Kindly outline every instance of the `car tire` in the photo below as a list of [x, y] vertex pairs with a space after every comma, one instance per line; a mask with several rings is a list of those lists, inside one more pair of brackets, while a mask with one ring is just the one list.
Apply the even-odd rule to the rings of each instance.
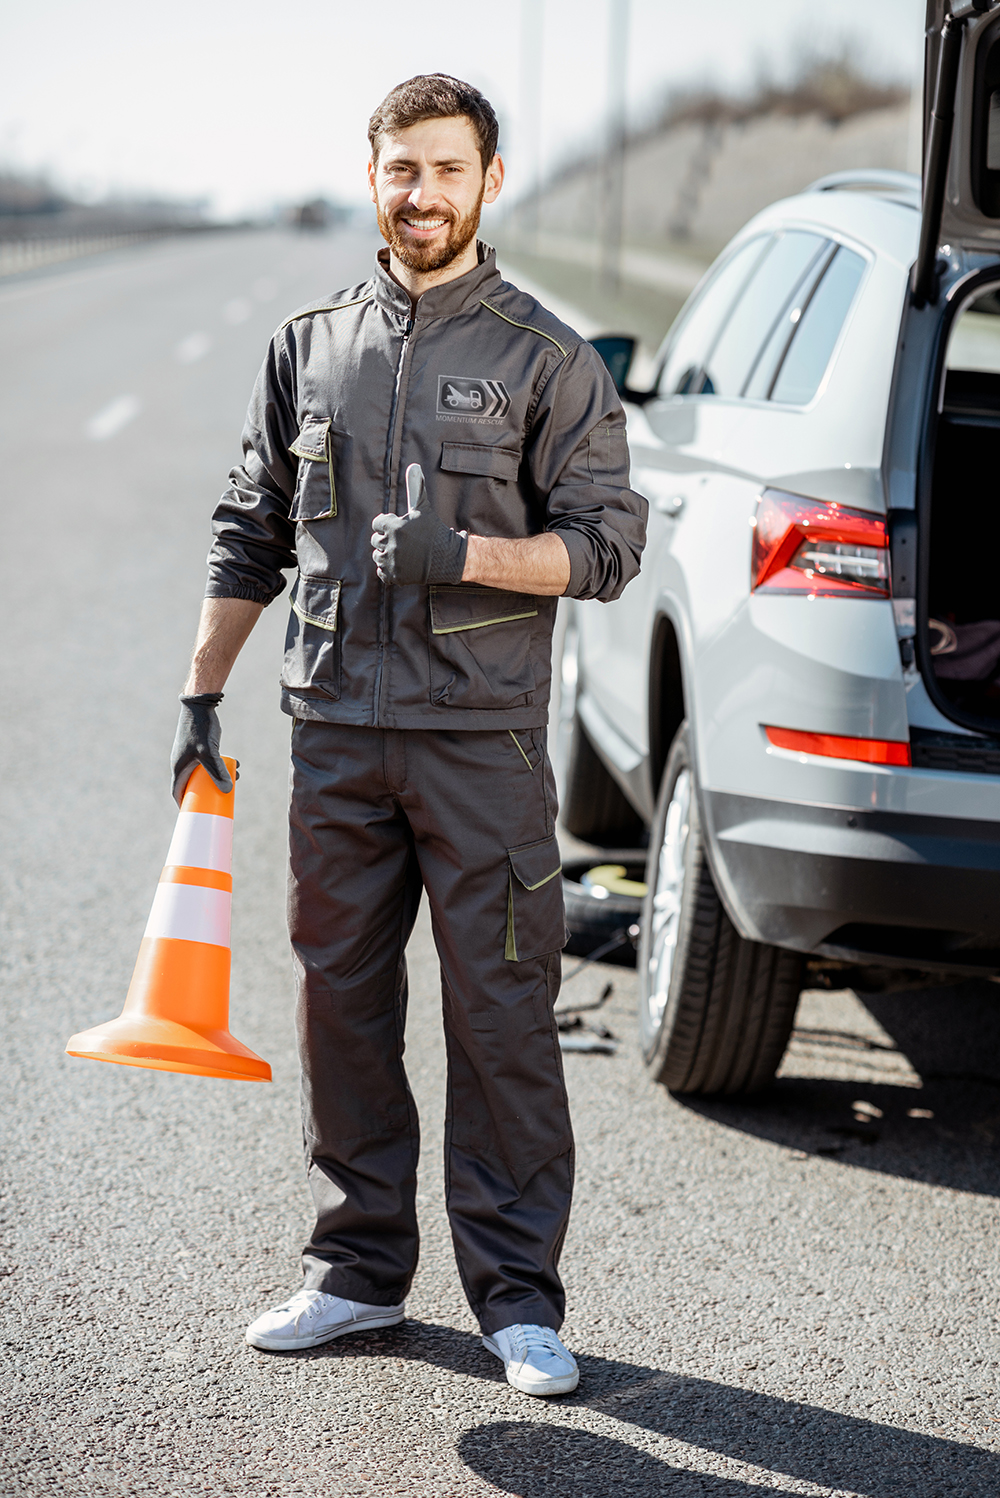
[[559, 789], [561, 823], [576, 839], [603, 847], [633, 847], [643, 845], [643, 824], [591, 744], [576, 707], [579, 693], [579, 624], [572, 600], [560, 600], [553, 640], [553, 685], [550, 719], [551, 754]]
[[802, 984], [803, 958], [797, 953], [742, 938], [726, 914], [710, 872], [700, 820], [696, 779], [687, 724], [682, 725], [673, 742], [663, 778], [649, 848], [639, 956], [639, 1022], [644, 1057], [654, 1078], [678, 1094], [743, 1095], [757, 1091], [772, 1081], [787, 1045]]
[[600, 846], [624, 848], [638, 845], [642, 838], [643, 822], [604, 765], [589, 739], [578, 712], [574, 712], [561, 814], [562, 823], [569, 832], [582, 841]]

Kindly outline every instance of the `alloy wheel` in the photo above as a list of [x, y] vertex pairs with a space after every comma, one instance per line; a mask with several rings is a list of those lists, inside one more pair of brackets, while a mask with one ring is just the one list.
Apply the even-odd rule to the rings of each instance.
[[692, 781], [690, 769], [683, 767], [677, 776], [665, 819], [650, 913], [646, 982], [646, 1000], [648, 1033], [651, 1038], [658, 1033], [666, 1010], [677, 943], [684, 881], [686, 852], [689, 835]]

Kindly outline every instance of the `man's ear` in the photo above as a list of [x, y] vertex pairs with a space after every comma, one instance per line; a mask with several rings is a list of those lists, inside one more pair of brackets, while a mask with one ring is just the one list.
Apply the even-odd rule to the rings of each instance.
[[370, 159], [367, 166], [367, 170], [369, 190], [369, 195], [372, 202], [377, 204], [376, 177], [376, 167], [374, 161]]
[[505, 167], [500, 155], [496, 154], [487, 168], [485, 175], [485, 184], [483, 201], [488, 204], [494, 202], [499, 195], [505, 176]]

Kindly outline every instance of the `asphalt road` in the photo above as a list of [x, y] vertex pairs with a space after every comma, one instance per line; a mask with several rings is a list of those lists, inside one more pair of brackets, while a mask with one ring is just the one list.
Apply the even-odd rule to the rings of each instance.
[[580, 1003], [613, 981], [606, 1021], [623, 1043], [617, 1055], [566, 1057], [579, 1147], [579, 1190], [563, 1263], [570, 1296], [565, 1338], [581, 1357], [580, 1392], [549, 1403], [518, 1396], [480, 1345], [457, 1283], [442, 1205], [440, 1157], [443, 1075], [436, 966], [425, 920], [414, 934], [408, 1061], [424, 1124], [423, 1258], [404, 1325], [287, 1358], [257, 1353], [241, 1341], [246, 1321], [294, 1288], [309, 1209], [300, 1160], [290, 983], [282, 914], [287, 722], [276, 709], [283, 602], [266, 613], [226, 691], [224, 748], [243, 762], [236, 807], [233, 1031], [273, 1063], [273, 1086], [230, 1083], [71, 1060], [62, 1053], [69, 1034], [119, 1012], [173, 821], [165, 764], [203, 581], [209, 514], [236, 454], [245, 400], [272, 326], [296, 305], [363, 276], [373, 244], [362, 236], [299, 238], [274, 231], [161, 244], [0, 286], [2, 544], [2, 1088], [4, 1106], [1, 1490], [4, 1495], [479, 1495], [863, 1495], [868, 1498], [996, 1498], [1000, 1485], [997, 1193], [1000, 1188], [1000, 988], [986, 984], [873, 999], [807, 994], [779, 1084], [754, 1104], [683, 1104], [649, 1082], [636, 1053], [632, 972], [588, 969], [564, 991]]

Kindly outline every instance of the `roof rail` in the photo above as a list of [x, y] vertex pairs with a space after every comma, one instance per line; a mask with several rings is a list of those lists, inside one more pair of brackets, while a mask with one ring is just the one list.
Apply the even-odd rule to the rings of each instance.
[[888, 169], [864, 168], [831, 173], [811, 183], [804, 191], [811, 192], [856, 191], [883, 197], [920, 209], [921, 179], [917, 174]]

